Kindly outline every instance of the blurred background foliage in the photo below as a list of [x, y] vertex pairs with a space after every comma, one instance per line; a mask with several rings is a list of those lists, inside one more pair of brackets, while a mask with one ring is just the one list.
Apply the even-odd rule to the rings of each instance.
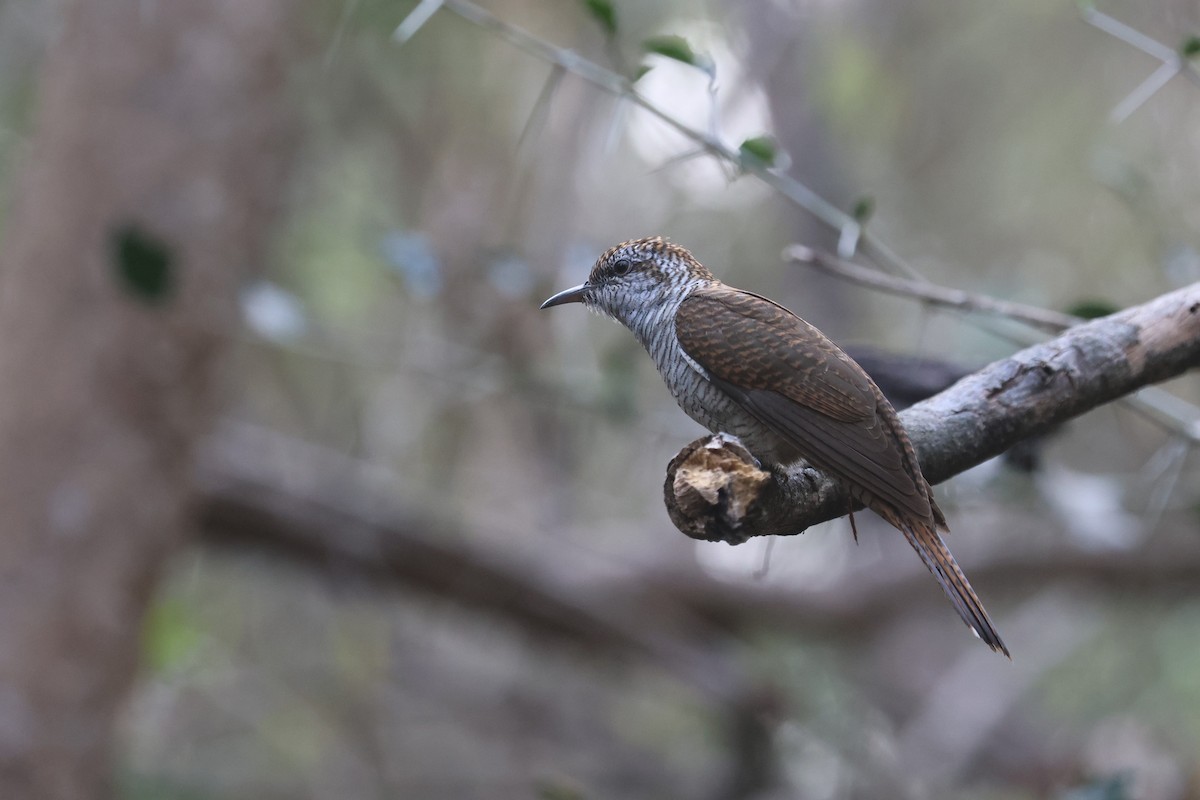
[[[970, 638], [894, 531], [863, 517], [857, 548], [843, 519], [776, 542], [764, 577], [764, 542], [735, 547], [686, 541], [667, 521], [659, 491], [665, 462], [700, 430], [678, 410], [627, 332], [574, 309], [536, 310], [550, 292], [580, 282], [597, 254], [620, 240], [659, 233], [687, 246], [723, 279], [780, 300], [840, 341], [976, 367], [1015, 350], [1006, 328], [853, 287], [780, 260], [788, 243], [833, 247], [838, 234], [758, 180], [701, 152], [646, 113], [443, 9], [401, 45], [392, 34], [415, 6], [407, 0], [306, 2], [309, 51], [289, 77], [304, 112], [301, 152], [273, 257], [246, 291], [228, 415], [383, 469], [391, 501], [440, 522], [437, 535], [462, 548], [484, 548], [586, 593], [660, 570], [797, 602], [816, 611], [733, 627], [660, 613], [652, 598], [626, 597], [625, 619], [654, 619], [650, 634], [685, 641], [701, 665], [679, 673], [668, 659], [545, 640], [516, 621], [401, 585], [383, 588], [335, 565], [320, 574], [270, 556], [196, 547], [182, 554], [145, 627], [144, 675], [124, 727], [122, 793], [129, 798], [340, 797], [770, 797], [1179, 798], [1200, 796], [1200, 486], [1195, 459], [1177, 436], [1116, 405], [1088, 414], [1045, 443], [1032, 472], [991, 462], [939, 488], [958, 555], [1005, 634], [1015, 661], [995, 657]], [[777, 0], [714, 3], [494, 0], [485, 6], [504, 21], [630, 77], [649, 102], [701, 130], [712, 125], [729, 148], [766, 135], [751, 149], [847, 212], [869, 213], [867, 228], [931, 281], [1066, 311], [1086, 302], [1122, 307], [1200, 279], [1200, 88], [1190, 67], [1118, 121], [1113, 115], [1158, 62], [1088, 22], [1069, 1]], [[60, 3], [0, 1], [0, 184], [7, 199], [28, 140], [39, 60], [60, 26]], [[1189, 0], [1111, 0], [1100, 9], [1171, 48], [1200, 31], [1200, 7]], [[821, 625], [819, 609], [852, 607], [858, 588], [896, 585], [881, 607]], [[1184, 400], [1200, 402], [1194, 375], [1167, 387]]]

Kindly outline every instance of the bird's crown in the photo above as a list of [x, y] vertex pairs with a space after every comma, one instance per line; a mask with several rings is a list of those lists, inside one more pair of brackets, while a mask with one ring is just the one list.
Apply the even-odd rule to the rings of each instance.
[[659, 236], [626, 241], [611, 248], [599, 257], [588, 278], [589, 285], [599, 286], [635, 273], [641, 273], [656, 283], [681, 284], [697, 280], [714, 280], [712, 273], [693, 257], [688, 250]]

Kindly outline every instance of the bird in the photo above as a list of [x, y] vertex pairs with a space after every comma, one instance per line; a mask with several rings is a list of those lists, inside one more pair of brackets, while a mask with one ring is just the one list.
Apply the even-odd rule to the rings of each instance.
[[626, 326], [644, 347], [682, 410], [712, 432], [735, 435], [764, 468], [783, 469], [801, 459], [842, 483], [854, 499], [900, 530], [935, 578], [963, 621], [992, 649], [1012, 658], [978, 597], [940, 535], [949, 529], [921, 469], [913, 446], [896, 411], [864, 369], [818, 329], [773, 300], [724, 284], [685, 248], [658, 236], [625, 241], [602, 253], [583, 284], [551, 295], [541, 309], [577, 302]]

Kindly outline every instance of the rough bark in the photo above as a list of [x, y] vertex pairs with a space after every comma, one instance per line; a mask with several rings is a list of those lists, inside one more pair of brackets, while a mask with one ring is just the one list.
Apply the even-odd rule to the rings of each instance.
[[75, 3], [45, 64], [31, 150], [13, 201], [0, 259], [0, 502], [4, 512], [0, 551], [0, 798], [92, 798], [110, 795], [113, 721], [135, 673], [143, 611], [166, 555], [183, 539], [191, 513], [193, 449], [213, 417], [219, 363], [236, 317], [235, 294], [242, 273], [259, 258], [280, 191], [291, 126], [281, 98], [287, 5], [283, 0], [115, 1]]
[[[945, 391], [901, 413], [901, 418], [916, 448], [926, 478], [934, 485], [1001, 453], [1016, 444], [1112, 400], [1200, 365], [1200, 282], [1113, 315], [1071, 329], [1054, 339], [1031, 347], [969, 375]], [[669, 515], [677, 528], [692, 538], [738, 543], [751, 536], [799, 534], [811, 525], [844, 515], [852, 504], [841, 484], [802, 464], [784, 473], [763, 472], [745, 449], [723, 437], [707, 437], [690, 443], [669, 463], [664, 493]]]

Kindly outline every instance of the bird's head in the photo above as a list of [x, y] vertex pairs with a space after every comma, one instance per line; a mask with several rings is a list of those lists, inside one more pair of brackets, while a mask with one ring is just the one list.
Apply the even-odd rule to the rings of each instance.
[[648, 312], [680, 301], [695, 288], [715, 282], [714, 276], [683, 247], [670, 243], [660, 236], [628, 241], [610, 248], [597, 260], [585, 283], [553, 295], [541, 305], [543, 309], [567, 303], [582, 303], [588, 308], [614, 318], [632, 328], [634, 319], [644, 317]]

